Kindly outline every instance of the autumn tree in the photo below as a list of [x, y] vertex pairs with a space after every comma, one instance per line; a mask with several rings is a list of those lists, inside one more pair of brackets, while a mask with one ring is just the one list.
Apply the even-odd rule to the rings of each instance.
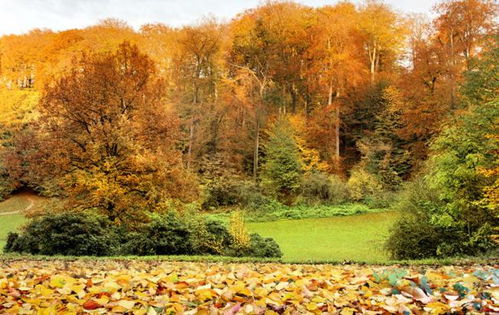
[[[255, 21], [254, 13], [242, 17], [233, 23], [232, 30], [232, 46], [229, 58], [229, 64], [232, 74], [231, 78], [233, 82], [234, 90], [236, 98], [241, 101], [250, 112], [253, 119], [250, 123], [253, 127], [252, 134], [253, 145], [252, 164], [252, 173], [254, 181], [257, 182], [258, 178], [258, 173], [260, 153], [260, 143], [261, 131], [265, 124], [267, 111], [267, 105], [266, 98], [269, 88], [273, 85], [272, 77], [271, 60], [264, 55], [267, 51], [266, 42], [263, 37], [263, 31], [257, 31], [257, 29], [263, 27], [261, 21]], [[243, 125], [247, 121], [244, 117]]]
[[154, 65], [150, 59], [138, 51], [137, 47], [124, 42], [115, 53], [88, 54], [74, 64], [73, 69], [50, 86], [44, 94], [40, 104], [42, 113], [39, 122], [38, 138], [39, 150], [38, 158], [33, 157], [27, 161], [37, 174], [55, 179], [67, 200], [65, 207], [82, 209], [97, 208], [115, 222], [133, 222], [141, 219], [144, 211], [153, 211], [159, 203], [170, 199], [191, 200], [196, 196], [195, 181], [183, 168], [181, 153], [175, 149], [178, 133], [178, 119], [165, 105], [163, 97], [163, 83], [157, 80]]
[[486, 36], [495, 30], [496, 24], [494, 20], [497, 18], [497, 11], [498, 7], [496, 2], [489, 0], [447, 0], [436, 5], [435, 10], [439, 15], [435, 22], [436, 27], [439, 33], [438, 36], [439, 41], [446, 47], [450, 61], [455, 66], [458, 56], [464, 57], [467, 70], [471, 69], [470, 60], [475, 57], [481, 48], [486, 42]]
[[202, 138], [201, 131], [197, 130], [200, 124], [206, 122], [202, 119], [207, 117], [206, 112], [212, 110], [219, 93], [219, 84], [221, 73], [221, 51], [223, 43], [223, 34], [220, 26], [215, 21], [209, 20], [197, 26], [189, 26], [182, 29], [178, 36], [177, 42], [178, 48], [174, 57], [174, 64], [177, 71], [177, 75], [176, 79], [177, 83], [175, 95], [177, 99], [182, 116], [186, 121], [187, 136], [186, 161], [187, 167], [190, 168], [195, 158], [195, 152], [202, 149], [197, 146], [202, 146], [200, 142]]
[[44, 31], [36, 29], [27, 34], [19, 35], [13, 35], [5, 36], [0, 39], [0, 74], [3, 85], [9, 88], [33, 88], [36, 82], [38, 73], [43, 64], [44, 57], [43, 52], [45, 48], [50, 42], [50, 37], [54, 34], [50, 31]]
[[360, 49], [356, 37], [356, 28], [359, 18], [357, 10], [352, 4], [342, 3], [332, 7], [325, 7], [318, 9], [316, 22], [311, 31], [311, 45], [306, 53], [312, 61], [312, 65], [308, 70], [308, 83], [316, 86], [321, 97], [319, 102], [323, 105], [315, 109], [314, 115], [318, 115], [320, 119], [331, 120], [320, 123], [323, 132], [328, 132], [329, 143], [325, 145], [328, 154], [324, 156], [327, 160], [331, 161], [336, 172], [341, 172], [340, 140], [341, 114], [344, 101], [347, 91], [362, 81], [363, 67]]
[[367, 58], [368, 69], [369, 69], [371, 83], [374, 83], [377, 75], [382, 69], [389, 69], [391, 65], [396, 59], [402, 45], [405, 34], [404, 22], [392, 9], [382, 2], [374, 0], [367, 0], [360, 10], [359, 29]]

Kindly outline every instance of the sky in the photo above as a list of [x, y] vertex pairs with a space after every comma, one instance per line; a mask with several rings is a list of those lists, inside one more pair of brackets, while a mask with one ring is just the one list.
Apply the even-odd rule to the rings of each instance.
[[[228, 20], [246, 9], [258, 6], [263, 0], [127, 0], [0, 0], [0, 35], [24, 33], [35, 28], [58, 30], [62, 30], [74, 28], [83, 28], [97, 23], [101, 20], [107, 18], [117, 18], [125, 21], [137, 30], [141, 25], [149, 23], [162, 23], [174, 26], [180, 26], [194, 23], [207, 16], [214, 16], [222, 20]], [[385, 0], [385, 3], [389, 4], [398, 11], [409, 13], [429, 13], [436, 0]], [[311, 6], [320, 6], [335, 3], [339, 0], [297, 0], [296, 2]], [[361, 0], [353, 0], [354, 3]]]

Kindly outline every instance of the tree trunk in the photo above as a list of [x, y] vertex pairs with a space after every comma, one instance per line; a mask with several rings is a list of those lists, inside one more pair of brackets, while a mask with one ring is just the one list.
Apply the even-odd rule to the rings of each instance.
[[339, 171], [340, 169], [340, 104], [339, 100], [340, 94], [339, 89], [336, 94], [337, 102], [336, 110], [335, 129], [335, 156], [336, 170]]
[[258, 183], [257, 179], [258, 173], [259, 152], [259, 139], [260, 127], [258, 113], [257, 115], [256, 128], [255, 143], [254, 152], [253, 171], [253, 175], [255, 183]]
[[377, 51], [376, 47], [374, 44], [373, 49], [370, 58], [370, 72], [371, 76], [370, 81], [371, 79], [371, 84], [374, 84], [375, 78], [376, 67]]
[[333, 88], [332, 79], [329, 84], [328, 97], [328, 101], [327, 105], [330, 106], [332, 105], [333, 92]]
[[451, 60], [451, 66], [452, 68], [450, 72], [451, 73], [450, 78], [451, 76], [451, 96], [450, 94], [451, 100], [451, 109], [455, 109], [456, 101], [456, 81], [455, 74], [454, 72], [456, 67], [455, 52], [454, 45], [453, 30], [451, 30], [450, 38]]
[[188, 145], [187, 162], [187, 168], [190, 169], [192, 160], [192, 151], [194, 135], [194, 119], [195, 118], [191, 117], [189, 129], [189, 141]]

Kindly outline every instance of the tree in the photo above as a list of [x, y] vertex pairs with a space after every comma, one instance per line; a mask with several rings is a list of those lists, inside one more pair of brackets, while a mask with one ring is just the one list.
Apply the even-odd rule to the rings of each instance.
[[389, 68], [391, 62], [395, 61], [397, 55], [401, 47], [405, 34], [405, 28], [401, 20], [391, 8], [381, 2], [374, 0], [367, 0], [364, 6], [361, 8], [359, 24], [360, 33], [363, 39], [364, 47], [368, 58], [368, 62], [371, 84], [375, 83], [376, 75], [382, 68]]
[[295, 194], [300, 186], [302, 175], [302, 163], [299, 148], [294, 137], [294, 132], [286, 116], [281, 116], [275, 123], [269, 135], [269, 139], [265, 147], [266, 159], [263, 166], [262, 175], [262, 180], [263, 186], [273, 193], [282, 201], [288, 204], [292, 203]]
[[233, 41], [229, 59], [229, 65], [231, 66], [232, 78], [235, 83], [240, 85], [237, 94], [239, 95], [238, 99], [243, 100], [248, 106], [253, 117], [254, 132], [253, 133], [253, 145], [252, 172], [254, 181], [258, 182], [258, 174], [260, 151], [260, 135], [262, 127], [264, 127], [267, 109], [266, 98], [269, 87], [272, 85], [272, 76], [271, 59], [266, 54], [272, 51], [268, 46], [268, 42], [264, 36], [265, 31], [261, 20], [255, 21], [253, 14], [241, 18], [233, 24]]
[[487, 35], [493, 33], [496, 26], [495, 20], [497, 9], [497, 5], [494, 1], [484, 0], [447, 0], [435, 6], [435, 12], [440, 15], [434, 20], [436, 31], [436, 39], [441, 48], [444, 57], [450, 88], [451, 108], [456, 108], [459, 102], [457, 91], [458, 86], [462, 79], [461, 74], [464, 70], [471, 70], [470, 62], [486, 42]]
[[[497, 140], [499, 116], [499, 102], [496, 93], [484, 94], [484, 97], [476, 97], [473, 90], [468, 97], [467, 108], [447, 121], [442, 132], [431, 145], [430, 157], [423, 174], [417, 182], [409, 187], [402, 205], [407, 210], [399, 223], [402, 227], [394, 229], [388, 244], [391, 251], [398, 258], [415, 258], [404, 247], [412, 246], [428, 256], [473, 255], [489, 250], [494, 246], [491, 237], [493, 229], [499, 226], [497, 207], [494, 190], [497, 186], [498, 178]], [[475, 86], [495, 72], [494, 68], [485, 65], [497, 64], [497, 45], [484, 58], [481, 66], [477, 66], [478, 73], [468, 74], [464, 90], [465, 96], [469, 86]], [[426, 235], [432, 234], [430, 242], [421, 241], [421, 230], [425, 230]], [[407, 240], [408, 234], [413, 236]], [[497, 90], [497, 81], [494, 88]], [[416, 228], [419, 236], [415, 234]]]
[[373, 131], [362, 138], [357, 144], [362, 155], [361, 160], [361, 164], [363, 168], [377, 178], [385, 190], [396, 190], [401, 184], [403, 179], [407, 177], [411, 168], [410, 157], [409, 153], [405, 147], [406, 142], [398, 136], [397, 131], [401, 129], [400, 113], [399, 108], [402, 107], [398, 103], [402, 101], [401, 95], [398, 90], [392, 87], [386, 87], [383, 92], [383, 109], [375, 118], [375, 126]]
[[488, 47], [483, 53], [483, 56], [479, 59], [475, 57], [470, 63], [471, 69], [464, 73], [465, 81], [461, 88], [461, 92], [464, 97], [464, 101], [468, 103], [478, 103], [491, 101], [497, 97], [499, 89], [499, 70], [497, 66], [497, 62], [499, 59], [499, 35], [497, 35], [491, 39], [492, 41]]
[[192, 184], [194, 178], [183, 169], [181, 154], [175, 147], [178, 135], [178, 119], [164, 106], [162, 81], [155, 79], [155, 69], [151, 60], [139, 52], [137, 47], [124, 42], [115, 53], [88, 54], [74, 64], [73, 69], [47, 89], [40, 103], [41, 115], [37, 132], [39, 149], [37, 154], [26, 159], [35, 174], [55, 179], [67, 199], [66, 208], [97, 208], [115, 222], [132, 222], [143, 219], [143, 211], [153, 211], [159, 203], [169, 199], [192, 200], [196, 195], [196, 190]]
[[358, 19], [358, 13], [353, 5], [348, 3], [342, 3], [332, 7], [326, 7], [319, 9], [316, 24], [313, 29], [313, 39], [308, 51], [308, 55], [313, 60], [310, 69], [310, 82], [319, 87], [324, 87], [321, 93], [322, 99], [327, 100], [322, 102], [325, 106], [317, 111], [322, 115], [329, 116], [332, 112], [334, 117], [326, 117], [332, 120], [333, 129], [330, 133], [334, 134], [334, 140], [330, 139], [333, 144], [327, 147], [335, 148], [330, 153], [336, 172], [341, 172], [340, 163], [341, 159], [340, 152], [340, 135], [341, 115], [343, 104], [343, 98], [348, 90], [360, 83], [363, 72], [362, 60], [356, 37], [355, 30]]
[[197, 127], [203, 117], [206, 118], [206, 113], [217, 100], [218, 96], [218, 84], [220, 80], [221, 69], [221, 51], [223, 42], [222, 29], [218, 24], [210, 20], [196, 27], [186, 27], [182, 29], [179, 35], [178, 42], [179, 48], [174, 58], [174, 63], [177, 70], [177, 78], [176, 95], [181, 109], [182, 115], [188, 122], [187, 158], [186, 165], [190, 168], [194, 158], [194, 148], [196, 140]]
[[494, 20], [497, 16], [497, 3], [490, 0], [447, 0], [436, 5], [435, 10], [440, 16], [434, 21], [439, 34], [439, 40], [448, 47], [451, 64], [457, 62], [456, 57], [460, 54], [465, 60], [467, 70], [471, 69], [470, 61], [475, 57], [481, 47], [485, 42], [487, 35], [494, 31], [496, 26]]

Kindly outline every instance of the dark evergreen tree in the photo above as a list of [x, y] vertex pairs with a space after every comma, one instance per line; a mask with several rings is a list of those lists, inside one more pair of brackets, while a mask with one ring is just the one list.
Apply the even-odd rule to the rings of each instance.
[[270, 133], [268, 142], [265, 146], [266, 159], [264, 163], [261, 176], [263, 185], [270, 192], [275, 195], [281, 201], [288, 204], [292, 202], [295, 195], [299, 189], [302, 177], [302, 164], [298, 145], [294, 137], [294, 132], [286, 116], [281, 116], [275, 123]]

